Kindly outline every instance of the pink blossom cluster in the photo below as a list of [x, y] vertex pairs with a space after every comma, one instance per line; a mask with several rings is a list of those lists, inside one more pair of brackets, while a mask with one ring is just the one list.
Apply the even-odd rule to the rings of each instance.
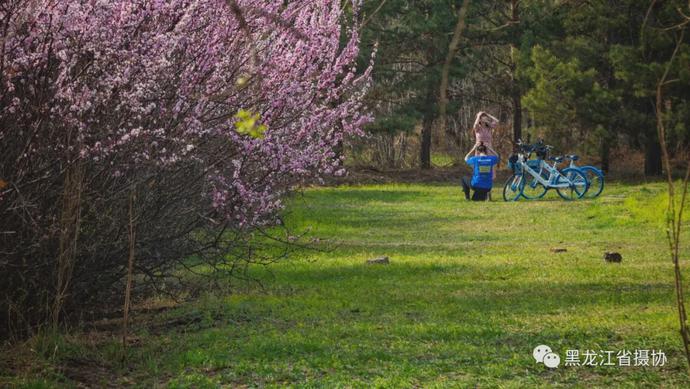
[[[26, 146], [15, 169], [26, 169], [36, 155], [57, 155], [66, 164], [81, 160], [99, 166], [114, 177], [129, 177], [144, 169], [175, 169], [193, 163], [204, 177], [200, 193], [216, 211], [239, 228], [273, 223], [275, 211], [281, 208], [281, 195], [304, 180], [342, 172], [340, 156], [335, 152], [346, 136], [361, 134], [361, 127], [371, 119], [364, 109], [362, 99], [370, 80], [371, 65], [359, 73], [355, 66], [359, 41], [357, 28], [345, 26], [343, 4], [337, 0], [236, 0], [6, 0], [0, 7], [2, 43], [0, 91], [0, 122], [17, 124], [0, 127], [0, 144], [9, 139], [25, 139]], [[234, 131], [235, 114], [241, 109], [257, 113], [267, 129], [263, 137], [255, 138]]]

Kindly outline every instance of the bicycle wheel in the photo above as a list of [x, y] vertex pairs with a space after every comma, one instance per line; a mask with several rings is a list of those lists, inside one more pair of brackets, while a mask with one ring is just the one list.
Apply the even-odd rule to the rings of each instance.
[[504, 201], [514, 201], [518, 200], [521, 194], [522, 174], [512, 174], [507, 180], [504, 185], [503, 190], [503, 197]]
[[568, 183], [568, 187], [556, 187], [559, 196], [568, 201], [582, 198], [585, 194], [589, 186], [585, 174], [580, 169], [574, 168], [566, 168], [561, 171], [561, 175], [558, 176], [556, 180], [556, 185]]
[[534, 177], [528, 175], [523, 178], [523, 184], [521, 189], [521, 193], [525, 198], [530, 200], [537, 199], [541, 199], [547, 193], [547, 188], [543, 185]]
[[589, 190], [590, 184], [589, 180], [586, 174], [579, 168], [574, 169], [578, 171], [583, 174], [579, 175], [568, 171], [567, 176], [571, 181], [575, 187], [579, 188], [578, 192], [582, 192], [584, 197]]
[[590, 198], [595, 198], [601, 194], [604, 188], [604, 176], [602, 172], [598, 169], [592, 166], [584, 166], [578, 168], [584, 173], [588, 180], [589, 184], [589, 188], [585, 194], [585, 197]]

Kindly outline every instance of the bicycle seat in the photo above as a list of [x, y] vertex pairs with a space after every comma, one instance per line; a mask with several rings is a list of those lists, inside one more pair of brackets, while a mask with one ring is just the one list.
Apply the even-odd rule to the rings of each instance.
[[561, 156], [557, 156], [555, 157], [549, 157], [549, 160], [554, 161], [557, 163], [558, 163], [562, 162], [564, 158]]
[[579, 160], [579, 156], [577, 155], [568, 155], [567, 158], [573, 161], [575, 161]]

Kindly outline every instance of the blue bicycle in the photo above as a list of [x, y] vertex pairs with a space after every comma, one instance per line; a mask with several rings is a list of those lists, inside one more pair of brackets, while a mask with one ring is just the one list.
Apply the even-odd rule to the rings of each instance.
[[[582, 198], [589, 189], [589, 183], [587, 177], [583, 171], [576, 167], [569, 167], [561, 170], [557, 169], [557, 164], [563, 161], [563, 157], [552, 157], [553, 164], [549, 165], [545, 160], [548, 153], [552, 147], [538, 143], [534, 145], [525, 145], [518, 141], [518, 154], [509, 160], [509, 164], [513, 169], [514, 173], [507, 180], [503, 189], [503, 197], [505, 201], [517, 201], [521, 196], [527, 199], [538, 199], [543, 197], [549, 189], [555, 189], [560, 197], [568, 201]], [[530, 159], [533, 153], [537, 154], [537, 159]]]
[[[564, 158], [570, 161], [569, 168], [578, 169], [584, 173], [587, 180], [588, 188], [583, 197], [586, 198], [596, 198], [602, 193], [605, 184], [604, 175], [602, 171], [596, 167], [591, 165], [579, 166], [575, 162], [579, 160], [579, 155], [567, 155], [564, 157], [549, 157], [549, 160], [554, 161], [552, 167], [557, 168], [557, 165], [563, 162]], [[543, 159], [552, 148], [552, 146], [544, 145], [543, 140], [539, 140], [533, 148], [545, 150], [540, 157], [540, 152], [537, 152], [538, 157]], [[537, 192], [537, 198], [543, 197], [543, 193], [541, 196]], [[582, 186], [582, 183], [578, 182], [577, 185]], [[541, 174], [547, 174], [543, 170]]]
[[586, 198], [595, 198], [599, 196], [602, 192], [604, 188], [605, 183], [603, 171], [591, 165], [577, 166], [575, 162], [579, 160], [579, 156], [575, 155], [567, 155], [566, 158], [570, 160], [569, 168], [577, 168], [581, 170], [586, 176], [589, 183], [589, 188], [585, 195]]

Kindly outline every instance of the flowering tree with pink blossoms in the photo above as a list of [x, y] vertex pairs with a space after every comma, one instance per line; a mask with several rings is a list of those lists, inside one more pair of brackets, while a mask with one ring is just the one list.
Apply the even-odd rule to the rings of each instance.
[[362, 101], [371, 68], [355, 69], [359, 43], [356, 26], [346, 26], [340, 1], [325, 0], [277, 1], [175, 0], [9, 0], [0, 4], [0, 211], [0, 262], [9, 269], [0, 276], [4, 300], [0, 302], [0, 318], [11, 330], [57, 318], [105, 298], [120, 297], [128, 260], [145, 280], [138, 287], [162, 287], [176, 268], [202, 263], [207, 267], [235, 271], [253, 257], [251, 233], [278, 223], [282, 196], [304, 181], [342, 172], [340, 156], [335, 152], [345, 136], [357, 135], [370, 118], [364, 111]]

